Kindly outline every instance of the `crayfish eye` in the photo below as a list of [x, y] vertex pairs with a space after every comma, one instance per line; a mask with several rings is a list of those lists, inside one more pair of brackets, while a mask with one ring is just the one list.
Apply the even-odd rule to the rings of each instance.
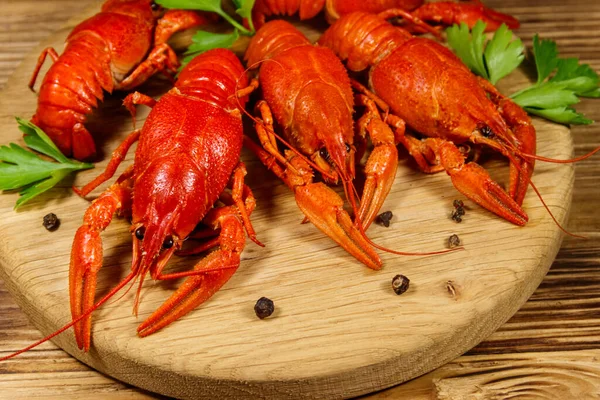
[[329, 159], [329, 154], [326, 148], [324, 147], [319, 150], [319, 152], [320, 156], [325, 159]]
[[164, 241], [162, 247], [165, 249], [169, 249], [173, 246], [174, 242], [172, 236], [167, 236]]
[[492, 130], [489, 126], [485, 125], [480, 130], [481, 134], [485, 137], [487, 138], [493, 136], [494, 134]]
[[141, 226], [137, 228], [135, 232], [135, 235], [138, 240], [143, 240], [144, 238], [146, 228], [143, 226]]
[[156, 11], [160, 9], [160, 5], [155, 2], [156, 1], [151, 1], [150, 6], [152, 10], [152, 11]]
[[351, 150], [351, 148], [349, 144], [345, 143], [346, 151], [348, 154]]

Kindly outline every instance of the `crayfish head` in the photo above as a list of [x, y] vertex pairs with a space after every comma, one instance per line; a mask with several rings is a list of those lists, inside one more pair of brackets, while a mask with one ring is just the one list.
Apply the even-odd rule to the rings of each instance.
[[137, 272], [140, 277], [139, 286], [134, 309], [136, 313], [139, 302], [139, 295], [145, 276], [149, 271], [152, 278], [156, 279], [162, 271], [175, 251], [181, 248], [183, 240], [173, 232], [173, 218], [174, 214], [170, 214], [161, 221], [147, 221], [144, 223], [140, 222], [133, 224], [131, 228], [133, 244], [132, 270]]
[[[328, 183], [338, 183], [339, 179], [346, 181], [353, 180], [354, 176], [354, 132], [352, 114], [352, 110], [336, 90], [332, 89], [329, 85], [313, 83], [301, 91], [296, 100], [295, 120], [295, 140], [302, 152], [310, 157]], [[307, 106], [314, 103], [323, 107]]]
[[322, 147], [311, 156], [313, 160], [322, 171], [325, 171], [324, 176], [325, 181], [331, 183], [338, 183], [339, 179], [346, 182], [353, 181], [355, 174], [355, 155], [356, 151], [353, 144], [342, 142], [340, 143], [333, 140], [325, 140]]
[[150, 224], [146, 225], [138, 224], [132, 226], [131, 229], [133, 240], [133, 267], [137, 266], [140, 273], [145, 273], [150, 270], [154, 279], [160, 273], [174, 252], [181, 248], [183, 240], [170, 231], [168, 223], [161, 225]]
[[142, 280], [148, 271], [153, 279], [158, 279], [168, 261], [175, 251], [181, 248], [184, 241], [207, 212], [206, 198], [211, 196], [204, 191], [205, 178], [188, 158], [177, 154], [159, 158], [145, 167], [134, 183], [132, 213], [133, 261], [132, 268], [137, 271]]

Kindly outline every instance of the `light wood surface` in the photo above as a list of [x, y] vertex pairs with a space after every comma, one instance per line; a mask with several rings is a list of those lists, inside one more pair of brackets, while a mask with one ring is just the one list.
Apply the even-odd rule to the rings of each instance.
[[[564, 382], [564, 386], [568, 388], [577, 383], [577, 373], [560, 373], [564, 371], [576, 370], [590, 378], [592, 389], [597, 382], [597, 376], [593, 372], [593, 368], [587, 369], [584, 365], [592, 363], [597, 354], [597, 327], [594, 311], [594, 301], [597, 301], [597, 292], [594, 288], [597, 283], [597, 259], [593, 258], [594, 251], [598, 246], [597, 236], [598, 220], [593, 220], [594, 210], [598, 203], [598, 189], [593, 186], [594, 165], [598, 171], [597, 161], [591, 160], [579, 164], [576, 168], [578, 174], [582, 167], [591, 164], [583, 178], [584, 186], [583, 198], [578, 198], [584, 210], [573, 207], [570, 229], [579, 232], [585, 233], [592, 238], [586, 242], [567, 238], [558, 259], [545, 282], [532, 299], [507, 325], [483, 344], [471, 351], [476, 356], [465, 356], [423, 378], [373, 396], [396, 398], [401, 394], [412, 393], [413, 388], [426, 396], [435, 391], [439, 397], [454, 398], [460, 394], [467, 396], [474, 383], [506, 394], [513, 390], [526, 390], [521, 374], [502, 376], [500, 369], [485, 367], [491, 363], [526, 368], [542, 363], [544, 371], [533, 370], [534, 377], [529, 382], [536, 381], [535, 374], [551, 374], [556, 382]], [[21, 394], [28, 398], [35, 393], [49, 395], [73, 395], [94, 392], [94, 388], [108, 392], [116, 390], [119, 395], [125, 397], [131, 395], [135, 397], [146, 395], [86, 369], [66, 356], [59, 358], [61, 366], [66, 363], [66, 367], [56, 368], [56, 363], [45, 364], [40, 360], [51, 360], [58, 351], [45, 350], [30, 353], [19, 360], [0, 366], [0, 371], [13, 372], [8, 379], [0, 379], [0, 386], [4, 393]], [[328, 281], [317, 283], [325, 292], [335, 284], [335, 279], [344, 281], [354, 274], [363, 272], [352, 259], [324, 239], [317, 233], [306, 231], [308, 235], [328, 253], [326, 257], [340, 257], [346, 260], [346, 265], [337, 271], [333, 268], [327, 271]], [[118, 316], [111, 314], [109, 318], [119, 318], [118, 326], [113, 324], [106, 325], [111, 331], [109, 337], [133, 336], [135, 321], [129, 314], [130, 301], [125, 298], [116, 305], [123, 313]], [[593, 137], [593, 127], [579, 128], [585, 140], [584, 145], [575, 148], [579, 155], [598, 143], [597, 136]], [[4, 345], [5, 341], [0, 342], [0, 349], [9, 352], [25, 345], [31, 341], [31, 331], [27, 331], [16, 340]], [[549, 30], [554, 35], [544, 35], [541, 29], [534, 30], [526, 25], [526, 20], [514, 10], [513, 14], [521, 18], [524, 25], [521, 30], [523, 38], [530, 38], [535, 31], [540, 32], [545, 37], [555, 37], [555, 30]], [[270, 274], [275, 272], [258, 271], [258, 267], [248, 267], [251, 271], [247, 271], [246, 279], [259, 279], [262, 286], [264, 274]], [[493, 353], [510, 353], [524, 351], [540, 351], [540, 353], [518, 357], [494, 356]], [[534, 8], [524, 10], [515, 6], [515, 10], [519, 9], [534, 21], [544, 15]], [[411, 264], [407, 267], [420, 272], [423, 268], [423, 260], [411, 260]], [[275, 198], [279, 207], [279, 199], [286, 200], [290, 194], [278, 187]], [[403, 243], [410, 244], [412, 238], [423, 237], [419, 230], [403, 239]], [[474, 223], [481, 223], [489, 218], [489, 214], [475, 210], [472, 214], [480, 214], [482, 220], [474, 219]], [[415, 213], [409, 202], [407, 207], [394, 209], [396, 215], [406, 215], [406, 208]], [[436, 186], [444, 181], [443, 176], [428, 177], [432, 185]], [[144, 299], [144, 305], [151, 303], [157, 288], [153, 288]], [[245, 287], [232, 287], [229, 294], [239, 296], [239, 291], [251, 290]], [[39, 236], [45, 233], [41, 230], [29, 238], [30, 243], [39, 243]], [[370, 292], [357, 292], [354, 298], [358, 304]], [[125, 252], [128, 245], [112, 241], [112, 246]], [[420, 216], [416, 213], [403, 222], [402, 228], [408, 227], [411, 218], [416, 219]], [[292, 244], [286, 243], [275, 250], [280, 255]], [[104, 320], [109, 316], [101, 312], [96, 318], [96, 330], [101, 319]], [[369, 279], [382, 285], [385, 280], [373, 274]], [[77, 225], [81, 214], [71, 210], [74, 215], [71, 223]], [[494, 386], [494, 380], [503, 377], [504, 386]], [[285, 320], [284, 308], [277, 317], [277, 321]], [[269, 257], [269, 262], [277, 266], [277, 261], [272, 253]], [[69, 372], [58, 379], [56, 369]], [[294, 231], [301, 231], [295, 223], [297, 219], [292, 216]], [[196, 319], [190, 317], [189, 321], [197, 321], [194, 326], [199, 325], [203, 317]], [[227, 295], [220, 295], [220, 302], [227, 302]], [[577, 42], [577, 34], [571, 34], [568, 38]], [[392, 276], [391, 271], [396, 267], [388, 267], [385, 272]], [[566, 352], [546, 353], [557, 348]], [[384, 231], [386, 237], [377, 239], [384, 241], [388, 239], [388, 231]], [[54, 279], [54, 275], [45, 275], [43, 279]], [[402, 193], [401, 201], [406, 203], [407, 197]], [[92, 386], [86, 388], [81, 385], [84, 381]], [[425, 259], [429, 269], [432, 258]], [[311, 265], [305, 263], [302, 268], [308, 270]], [[576, 189], [575, 194], [575, 205], [577, 205], [578, 193]], [[284, 287], [291, 282], [277, 282]], [[511, 5], [505, 2], [505, 9], [510, 9]], [[369, 296], [365, 301], [370, 302], [375, 300]], [[471, 298], [458, 299], [467, 303]], [[54, 347], [48, 344], [43, 349], [51, 349]], [[316, 320], [327, 317], [318, 314]], [[566, 46], [564, 54], [571, 54]], [[17, 315], [9, 307], [10, 315]], [[144, 309], [148, 313], [153, 307], [149, 307]], [[384, 255], [385, 261], [393, 259]], [[276, 279], [271, 274], [265, 278]], [[444, 195], [449, 192], [450, 188], [443, 191]], [[588, 280], [582, 283], [578, 282], [583, 278]], [[565, 393], [577, 394], [577, 390]], [[562, 285], [566, 285], [571, 290], [566, 290]], [[592, 349], [584, 352], [577, 349]], [[3, 215], [9, 215], [8, 211], [3, 211]], [[594, 14], [586, 12], [586, 17]], [[290, 304], [289, 310], [296, 308]], [[288, 239], [290, 232], [283, 238]], [[594, 59], [585, 59], [592, 63]], [[463, 237], [468, 237], [469, 233], [465, 233]], [[419, 290], [424, 290], [428, 286], [424, 286]], [[554, 13], [551, 18], [558, 18]], [[215, 307], [213, 312], [220, 312]], [[397, 298], [390, 296], [394, 302]], [[578, 175], [578, 183], [582, 179]], [[533, 202], [530, 195], [528, 201]], [[467, 228], [467, 224], [459, 228]], [[391, 227], [397, 229], [397, 224]], [[66, 200], [60, 199], [61, 204]], [[573, 228], [574, 220], [577, 225]], [[584, 268], [579, 267], [583, 262]], [[124, 325], [128, 327], [122, 331]], [[34, 9], [40, 10], [41, 6]], [[257, 262], [254, 258], [251, 262]]]

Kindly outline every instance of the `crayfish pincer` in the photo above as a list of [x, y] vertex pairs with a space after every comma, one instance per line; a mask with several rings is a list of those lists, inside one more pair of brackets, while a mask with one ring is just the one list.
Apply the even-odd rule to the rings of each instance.
[[[374, 104], [357, 125], [361, 133], [356, 140], [353, 117], [354, 98], [346, 70], [331, 50], [311, 44], [305, 36], [293, 26], [285, 21], [273, 20], [264, 25], [251, 40], [245, 56], [251, 67], [260, 64], [259, 81], [253, 81], [256, 87], [261, 86], [263, 99], [255, 106], [262, 118], [255, 120], [255, 127], [262, 147], [247, 138], [245, 144], [258, 155], [262, 162], [294, 192], [296, 201], [306, 218], [361, 262], [373, 269], [381, 269], [382, 262], [364, 233], [376, 216], [390, 190], [397, 169], [398, 157], [392, 130], [382, 120]], [[366, 145], [367, 134], [375, 146], [367, 161], [365, 188], [358, 208], [353, 184], [357, 152]], [[343, 208], [344, 202], [336, 192], [326, 185], [340, 182], [355, 213], [355, 222]], [[290, 148], [282, 153], [277, 146], [277, 137]], [[312, 182], [315, 171], [319, 171], [325, 182]], [[275, 120], [281, 129], [282, 138], [274, 130]], [[372, 104], [368, 98], [363, 97], [366, 105]]]
[[[465, 65], [449, 50], [435, 41], [412, 36], [408, 31], [390, 24], [385, 19], [400, 16], [425, 29], [433, 29], [403, 10], [389, 10], [378, 15], [357, 12], [343, 16], [329, 28], [319, 40], [319, 44], [331, 48], [346, 64], [350, 70], [361, 71], [370, 68], [369, 77], [370, 90], [356, 82], [352, 83], [358, 91], [377, 100], [378, 106], [391, 111], [386, 121], [393, 122], [397, 118], [402, 119], [411, 130], [426, 137], [422, 140], [407, 131], [401, 135], [396, 135], [396, 140], [406, 148], [424, 172], [431, 173], [445, 170], [458, 190], [478, 204], [517, 225], [524, 225], [529, 218], [521, 207], [533, 171], [536, 146], [536, 132], [527, 113], [509, 99], [500, 94], [493, 85], [473, 75]], [[466, 163], [464, 155], [457, 146], [469, 142], [474, 145], [483, 145], [507, 157], [510, 163], [510, 177], [508, 194], [475, 162]]]
[[78, 24], [66, 39], [65, 50], [60, 56], [53, 48], [47, 48], [41, 53], [29, 84], [32, 90], [45, 58], [49, 55], [53, 62], [40, 85], [37, 110], [31, 121], [41, 128], [53, 141], [65, 155], [81, 160], [91, 159], [95, 154], [96, 149], [93, 137], [84, 125], [87, 117], [103, 98], [103, 90], [110, 93], [114, 90], [130, 90], [143, 83], [158, 71], [173, 77], [179, 65], [176, 55], [166, 42], [176, 32], [208, 22], [207, 16], [190, 11], [170, 10], [166, 13], [151, 0], [108, 0], [103, 4], [101, 12]]
[[[249, 216], [255, 207], [255, 200], [249, 187], [244, 184], [245, 167], [239, 160], [243, 139], [241, 109], [248, 98], [236, 99], [236, 84], [247, 85], [248, 81], [241, 63], [230, 50], [217, 49], [207, 52], [195, 58], [182, 70], [174, 87], [158, 101], [137, 93], [129, 95], [125, 102], [131, 109], [135, 103], [153, 107], [142, 129], [131, 134], [114, 153], [106, 171], [80, 190], [78, 194], [85, 195], [112, 176], [130, 146], [139, 139], [133, 164], [104, 192], [94, 201], [85, 213], [84, 222], [75, 235], [71, 256], [69, 284], [72, 314], [78, 346], [87, 351], [91, 340], [91, 311], [134, 278], [140, 279], [134, 311], [138, 308], [139, 295], [146, 273], [157, 281], [188, 277], [174, 294], [138, 328], [138, 336], [147, 336], [181, 317], [208, 299], [226, 283], [238, 268], [247, 235], [258, 244]], [[97, 273], [102, 266], [102, 246], [100, 234], [108, 226], [115, 212], [131, 216], [131, 234], [133, 242], [132, 272], [100, 302], [94, 304]], [[214, 247], [219, 247], [195, 265], [193, 270], [176, 273], [162, 273], [172, 255], [192, 233], [200, 221], [215, 238], [195, 249], [201, 251]], [[218, 200], [223, 206], [213, 207]]]

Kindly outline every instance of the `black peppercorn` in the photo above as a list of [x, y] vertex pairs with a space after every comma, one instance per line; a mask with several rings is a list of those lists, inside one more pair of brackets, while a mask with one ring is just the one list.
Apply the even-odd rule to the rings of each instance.
[[408, 290], [410, 281], [406, 276], [399, 274], [393, 278], [392, 283], [392, 287], [394, 291], [397, 295], [401, 295], [402, 294]]
[[53, 231], [57, 229], [60, 225], [60, 221], [57, 216], [53, 213], [49, 213], [43, 217], [43, 226], [49, 231]]
[[256, 303], [254, 307], [255, 312], [258, 318], [263, 319], [269, 317], [274, 311], [274, 305], [273, 301], [265, 297], [261, 297]]
[[390, 211], [386, 211], [378, 215], [376, 221], [377, 223], [386, 227], [390, 227], [390, 222], [394, 214]]
[[448, 247], [450, 248], [454, 248], [460, 246], [461, 242], [459, 237], [455, 233], [448, 238]]
[[454, 200], [453, 203], [454, 209], [451, 215], [451, 217], [454, 221], [458, 223], [462, 222], [462, 216], [466, 215], [465, 214], [465, 212], [464, 203], [460, 200]]

